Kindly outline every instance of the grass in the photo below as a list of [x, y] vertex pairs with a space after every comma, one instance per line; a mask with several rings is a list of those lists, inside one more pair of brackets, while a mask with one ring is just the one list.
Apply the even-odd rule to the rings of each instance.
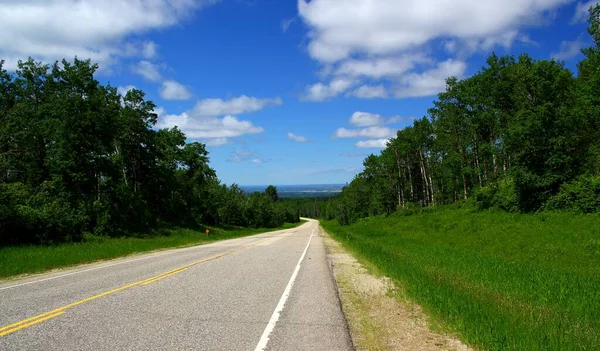
[[115, 238], [91, 236], [87, 237], [85, 241], [80, 243], [66, 243], [48, 246], [29, 245], [25, 246], [13, 246], [0, 248], [0, 278], [6, 278], [26, 273], [36, 273], [69, 266], [125, 256], [135, 253], [146, 252], [161, 249], [181, 247], [203, 244], [220, 240], [231, 239], [271, 231], [292, 228], [305, 222], [298, 223], [287, 223], [278, 228], [238, 228], [234, 227], [225, 229], [209, 227], [211, 235], [207, 235], [202, 231], [180, 228], [162, 230], [160, 233], [144, 237], [131, 237]]
[[597, 350], [600, 343], [600, 215], [574, 215], [566, 213], [516, 214], [492, 211], [477, 212], [467, 208], [443, 208], [409, 216], [394, 215], [386, 218], [381, 217], [367, 218], [349, 226], [340, 226], [336, 221], [322, 222], [322, 226], [335, 238], [360, 258], [374, 265], [404, 288], [407, 296], [418, 303], [442, 326], [476, 348], [491, 350]]

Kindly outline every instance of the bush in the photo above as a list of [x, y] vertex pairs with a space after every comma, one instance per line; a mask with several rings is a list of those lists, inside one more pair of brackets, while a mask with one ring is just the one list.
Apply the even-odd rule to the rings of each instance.
[[514, 181], [510, 177], [484, 187], [482, 187], [476, 190], [473, 197], [475, 204], [478, 209], [498, 209], [510, 212], [515, 212], [519, 211], [519, 204], [518, 197]]
[[545, 209], [550, 210], [567, 210], [579, 213], [593, 213], [600, 212], [600, 176], [582, 176], [572, 182], [563, 184], [560, 189], [559, 193], [549, 198], [545, 205]]

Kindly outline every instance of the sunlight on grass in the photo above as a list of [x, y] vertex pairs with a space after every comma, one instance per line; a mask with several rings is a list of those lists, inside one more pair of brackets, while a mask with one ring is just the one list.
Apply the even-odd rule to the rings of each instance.
[[458, 334], [471, 345], [492, 350], [593, 350], [600, 344], [600, 216], [573, 215], [566, 213], [545, 213], [536, 215], [514, 214], [493, 211], [475, 212], [468, 209], [442, 209], [417, 215], [367, 218], [353, 225], [344, 227], [333, 221], [321, 223], [325, 229], [361, 258], [375, 265], [405, 288], [409, 296], [448, 328]]

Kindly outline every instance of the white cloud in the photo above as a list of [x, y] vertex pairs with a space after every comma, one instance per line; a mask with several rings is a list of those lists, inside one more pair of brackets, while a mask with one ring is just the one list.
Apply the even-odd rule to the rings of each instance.
[[336, 74], [341, 75], [347, 75], [357, 77], [365, 76], [363, 77], [378, 79], [384, 77], [400, 76], [414, 68], [416, 64], [432, 62], [432, 60], [420, 54], [414, 55], [406, 55], [399, 57], [368, 59], [352, 59], [344, 61], [336, 70]]
[[166, 115], [158, 119], [157, 128], [171, 128], [175, 126], [179, 127], [188, 137], [193, 139], [212, 138], [228, 138], [241, 136], [247, 134], [258, 134], [264, 132], [264, 128], [255, 126], [249, 121], [240, 120], [236, 117], [228, 115], [222, 118], [204, 118], [199, 116], [191, 115], [186, 112], [179, 115]]
[[390, 128], [386, 127], [373, 126], [364, 128], [352, 129], [341, 128], [337, 129], [333, 136], [335, 138], [357, 138], [361, 137], [366, 138], [390, 138], [396, 135], [396, 131]]
[[191, 92], [183, 85], [175, 81], [164, 81], [160, 90], [160, 95], [163, 99], [168, 100], [189, 100], [192, 96]]
[[413, 73], [406, 75], [400, 79], [399, 84], [395, 92], [396, 97], [400, 98], [413, 97], [421, 97], [433, 95], [445, 90], [446, 85], [445, 80], [449, 77], [454, 76], [461, 78], [464, 74], [466, 70], [466, 63], [462, 61], [458, 61], [450, 59], [440, 63], [436, 67], [421, 73]]
[[159, 118], [165, 115], [166, 110], [162, 107], [156, 107], [153, 111], [158, 117]]
[[287, 134], [287, 138], [296, 142], [308, 142], [308, 139], [304, 136], [297, 135], [293, 133], [289, 132]]
[[573, 24], [586, 21], [589, 16], [589, 9], [599, 4], [600, 0], [589, 0], [591, 1], [583, 2], [579, 2], [576, 7], [574, 16], [572, 19], [572, 24]]
[[388, 97], [388, 93], [385, 87], [381, 84], [376, 86], [368, 85], [363, 85], [354, 90], [347, 93], [346, 94], [347, 97], [351, 97], [349, 96], [365, 99], [384, 98]]
[[356, 147], [361, 148], [385, 148], [387, 143], [390, 139], [375, 139], [377, 140], [372, 140], [360, 141], [355, 144]]
[[127, 93], [128, 92], [133, 89], [135, 89], [137, 88], [133, 85], [129, 85], [125, 86], [121, 86], [117, 87], [117, 93], [122, 96], [125, 96]]
[[216, 147], [221, 146], [228, 144], [229, 144], [229, 139], [225, 138], [215, 138], [211, 139], [207, 139], [202, 141], [208, 146], [212, 146]]
[[350, 88], [356, 83], [355, 80], [344, 78], [337, 78], [332, 80], [329, 84], [318, 83], [311, 86], [307, 87], [305, 95], [304, 94], [303, 99], [310, 101], [323, 101], [330, 98], [335, 97], [344, 92]]
[[227, 162], [239, 163], [240, 162], [246, 162], [256, 164], [260, 164], [268, 161], [270, 160], [264, 160], [259, 157], [255, 153], [245, 150], [239, 150], [239, 149], [232, 152], [231, 151], [229, 158], [228, 157]]
[[146, 60], [142, 60], [132, 68], [133, 72], [134, 72], [142, 76], [146, 79], [153, 82], [157, 82], [162, 79], [159, 68], [158, 66]]
[[285, 19], [281, 21], [281, 28], [284, 33], [288, 31], [288, 30], [291, 25], [295, 20], [296, 19], [293, 18], [289, 19]]
[[[124, 56], [133, 54], [128, 48], [129, 40], [134, 40], [135, 36], [152, 30], [169, 27], [179, 23], [202, 7], [216, 3], [219, 0], [153, 0], [149, 1], [113, 0], [96, 1], [92, 0], [3, 0], [0, 15], [2, 30], [0, 37], [0, 57], [6, 57], [13, 61], [17, 58], [25, 59], [30, 56], [46, 62], [77, 56], [81, 58], [90, 58], [104, 67]], [[142, 50], [138, 55], [144, 56], [146, 50]]]
[[215, 99], [206, 99], [200, 101], [191, 109], [178, 115], [169, 114], [165, 114], [161, 108], [157, 124], [157, 128], [171, 128], [176, 126], [184, 132], [188, 138], [195, 139], [200, 139], [206, 144], [210, 146], [219, 146], [231, 143], [228, 139], [250, 134], [259, 134], [264, 132], [264, 128], [254, 125], [251, 121], [245, 120], [241, 120], [230, 113], [238, 113], [255, 112], [270, 105], [282, 103], [280, 98], [270, 99], [259, 99], [243, 95], [240, 97], [227, 100]]
[[280, 105], [284, 102], [280, 98], [266, 99], [259, 99], [254, 97], [250, 97], [243, 95], [239, 97], [226, 100], [210, 98], [199, 101], [194, 108], [194, 113], [199, 116], [218, 116], [230, 114], [235, 115], [245, 113], [258, 111], [268, 106]]
[[311, 56], [321, 62], [334, 62], [346, 59], [356, 54], [387, 55], [419, 47], [434, 39], [447, 38], [456, 38], [460, 40], [486, 41], [490, 38], [501, 38], [506, 33], [518, 30], [521, 26], [534, 23], [546, 12], [573, 0], [434, 0], [430, 1], [414, 0], [384, 0], [380, 1], [360, 0], [298, 0], [299, 15], [310, 29], [308, 50]]
[[151, 59], [156, 57], [158, 49], [158, 45], [154, 42], [152, 41], [148, 41], [143, 44], [142, 51], [143, 58], [144, 57], [148, 59]]
[[560, 51], [551, 53], [551, 58], [558, 60], [568, 60], [573, 58], [580, 54], [582, 49], [585, 44], [581, 37], [577, 39], [572, 41], [562, 41], [560, 47]]
[[401, 117], [397, 116], [386, 118], [383, 117], [378, 114], [374, 114], [366, 112], [356, 111], [351, 117], [348, 122], [350, 124], [359, 127], [365, 127], [381, 125], [399, 122], [400, 118]]
[[[543, 24], [555, 9], [574, 0], [432, 0], [428, 1], [416, 0], [298, 0], [299, 17], [308, 27], [308, 40], [307, 49], [310, 56], [320, 64], [319, 75], [324, 81], [307, 88], [306, 99], [320, 101], [345, 93], [346, 97], [368, 99], [389, 97], [406, 98], [435, 95], [444, 89], [446, 77], [454, 75], [461, 76], [466, 72], [466, 59], [477, 52], [489, 52], [497, 46], [508, 48], [516, 41], [531, 45], [537, 44], [521, 30]], [[350, 82], [341, 89], [333, 89], [331, 84], [326, 84], [327, 78], [332, 82], [339, 80]], [[432, 57], [439, 57], [437, 50], [450, 55], [451, 59], [438, 63]]]

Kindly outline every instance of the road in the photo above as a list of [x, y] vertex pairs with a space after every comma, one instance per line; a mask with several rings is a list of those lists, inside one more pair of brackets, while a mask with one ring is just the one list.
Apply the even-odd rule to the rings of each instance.
[[0, 284], [0, 350], [284, 350], [352, 350], [352, 345], [333, 279], [326, 260], [326, 253], [317, 221], [311, 221], [296, 228], [188, 248], [164, 251], [94, 264]]

